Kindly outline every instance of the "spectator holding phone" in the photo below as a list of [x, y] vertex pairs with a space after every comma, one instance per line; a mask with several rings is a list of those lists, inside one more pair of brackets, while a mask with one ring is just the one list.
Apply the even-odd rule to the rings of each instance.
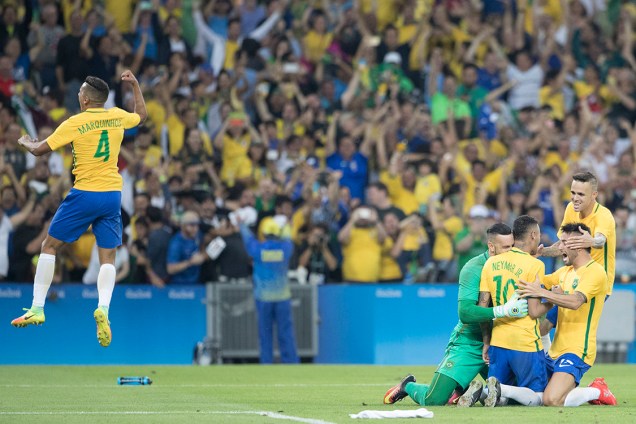
[[379, 221], [377, 212], [373, 209], [362, 205], [354, 210], [349, 220], [338, 234], [338, 239], [343, 247], [343, 280], [349, 282], [376, 283], [380, 279], [381, 266], [380, 268], [382, 246], [386, 237], [385, 229]]

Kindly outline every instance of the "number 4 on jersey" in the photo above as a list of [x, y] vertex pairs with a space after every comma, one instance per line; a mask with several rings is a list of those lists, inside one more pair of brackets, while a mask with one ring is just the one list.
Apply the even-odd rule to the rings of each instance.
[[108, 134], [107, 130], [102, 130], [99, 140], [99, 144], [98, 145], [97, 150], [94, 156], [95, 158], [99, 158], [104, 157], [104, 162], [108, 161], [110, 154], [110, 150], [109, 143]]

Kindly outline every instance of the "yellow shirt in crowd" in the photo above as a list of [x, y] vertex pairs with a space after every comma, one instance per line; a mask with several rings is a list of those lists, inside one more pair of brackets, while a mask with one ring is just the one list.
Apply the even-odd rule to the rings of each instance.
[[415, 193], [407, 189], [403, 186], [401, 176], [399, 175], [391, 175], [387, 170], [380, 172], [380, 181], [386, 185], [388, 190], [389, 196], [393, 204], [400, 209], [407, 215], [418, 212], [419, 208], [419, 204], [417, 199]]
[[351, 231], [350, 236], [349, 243], [343, 246], [343, 261], [342, 270], [344, 281], [355, 282], [376, 283], [380, 277], [381, 265], [381, 253], [382, 247], [377, 240], [377, 230], [374, 228], [358, 228], [354, 227]]
[[391, 255], [391, 250], [394, 245], [394, 240], [387, 236], [381, 250], [380, 278], [378, 279], [381, 281], [389, 281], [398, 280], [402, 278], [402, 273], [399, 266], [397, 262]]
[[[185, 125], [180, 118], [175, 115], [170, 115], [167, 120], [166, 123], [169, 141], [169, 153], [171, 157], [178, 156], [183, 147], [185, 139]], [[203, 144], [203, 150], [209, 155], [213, 155], [212, 143], [208, 134], [204, 131], [200, 131]]]
[[306, 58], [313, 63], [317, 63], [321, 60], [331, 43], [334, 35], [330, 33], [320, 34], [313, 30], [309, 30], [303, 39], [304, 53]]
[[249, 134], [245, 134], [236, 139], [227, 134], [223, 135], [223, 143], [222, 156], [223, 164], [220, 176], [222, 180], [232, 186], [237, 178], [237, 174], [243, 161], [247, 158], [247, 154], [251, 141]]
[[444, 230], [437, 230], [435, 234], [435, 240], [433, 248], [433, 259], [438, 261], [447, 260], [452, 260], [454, 255], [453, 244], [454, 237], [463, 229], [463, 223], [462, 219], [456, 216], [452, 216], [443, 221], [442, 226]]

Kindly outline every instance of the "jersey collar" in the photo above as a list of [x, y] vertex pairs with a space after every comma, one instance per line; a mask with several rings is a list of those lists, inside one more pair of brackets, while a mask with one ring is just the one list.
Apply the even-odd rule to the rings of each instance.
[[528, 255], [528, 253], [521, 250], [518, 248], [514, 247], [510, 250], [513, 252], [522, 254], [527, 255]]
[[84, 111], [90, 113], [101, 113], [106, 111], [106, 109], [104, 108], [88, 108]]

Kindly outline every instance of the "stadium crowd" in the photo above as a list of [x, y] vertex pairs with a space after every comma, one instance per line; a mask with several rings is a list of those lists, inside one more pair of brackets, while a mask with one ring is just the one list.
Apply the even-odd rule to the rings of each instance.
[[[132, 110], [132, 95], [118, 78], [124, 68], [139, 76], [149, 115], [146, 125], [127, 131], [120, 158], [125, 239], [117, 254], [117, 281], [158, 286], [216, 281], [247, 282], [253, 273], [239, 228], [244, 223], [262, 237], [258, 224], [267, 216], [295, 243], [291, 267], [295, 279], [316, 284], [340, 282], [457, 282], [457, 272], [470, 258], [486, 250], [485, 229], [494, 222], [511, 223], [525, 212], [540, 221], [544, 245], [552, 245], [567, 202], [572, 173], [587, 168], [599, 179], [599, 201], [613, 211], [617, 224], [617, 276], [627, 282], [636, 272], [627, 268], [636, 246], [636, 33], [636, 4], [622, 0], [152, 0], [13, 0], [2, 2], [0, 36], [0, 281], [32, 282], [37, 256], [52, 215], [72, 183], [73, 152], [69, 149], [36, 159], [16, 144], [22, 133], [44, 140], [60, 122], [78, 111], [77, 91], [88, 74], [107, 80], [112, 90], [108, 105]], [[91, 230], [59, 253], [54, 281], [95, 283], [99, 266]], [[544, 258], [547, 274], [556, 269], [555, 258]]]

